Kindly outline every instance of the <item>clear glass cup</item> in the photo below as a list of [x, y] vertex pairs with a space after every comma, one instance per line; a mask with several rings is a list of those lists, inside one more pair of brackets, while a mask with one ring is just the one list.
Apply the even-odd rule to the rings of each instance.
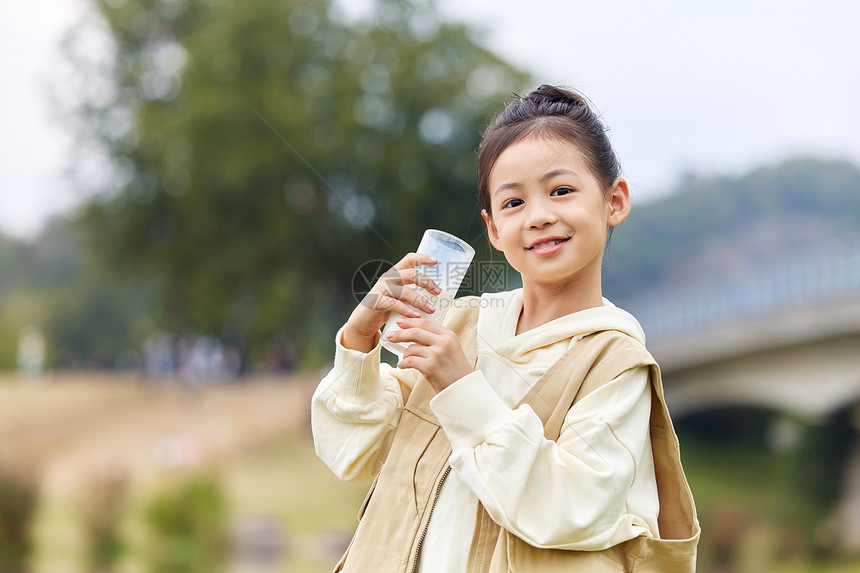
[[[433, 229], [427, 229], [424, 234], [416, 252], [434, 257], [438, 262], [433, 266], [419, 266], [415, 268], [436, 282], [442, 291], [438, 296], [425, 291], [425, 295], [436, 310], [429, 314], [421, 312], [421, 316], [439, 324], [451, 306], [458, 290], [468, 270], [475, 253], [474, 249], [466, 242], [448, 233]], [[408, 344], [391, 342], [384, 336], [392, 331], [401, 329], [395, 322], [403, 315], [393, 312], [383, 330], [382, 346], [398, 356], [403, 355]], [[415, 285], [408, 285], [415, 290], [422, 288]]]

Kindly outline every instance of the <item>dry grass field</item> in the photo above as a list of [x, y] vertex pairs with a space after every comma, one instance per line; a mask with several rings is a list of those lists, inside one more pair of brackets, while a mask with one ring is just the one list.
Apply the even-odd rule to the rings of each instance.
[[366, 484], [345, 484], [335, 479], [314, 455], [309, 432], [309, 400], [315, 384], [313, 377], [252, 380], [234, 384], [212, 384], [194, 392], [173, 386], [151, 387], [130, 378], [98, 373], [50, 374], [40, 381], [22, 381], [13, 376], [0, 377], [0, 455], [17, 464], [28, 464], [37, 468], [42, 480], [42, 503], [35, 529], [37, 549], [33, 573], [70, 573], [83, 571], [83, 541], [79, 523], [80, 493], [105, 471], [127, 475], [131, 490], [122, 532], [128, 547], [119, 572], [143, 571], [140, 558], [146, 551], [147, 535], [139, 516], [141, 504], [159, 487], [194, 467], [215, 468], [228, 493], [232, 526], [238, 531], [252, 531], [242, 538], [255, 537], [254, 531], [273, 532], [286, 543], [278, 558], [254, 566], [238, 563], [230, 567], [235, 573], [327, 572], [355, 522], [355, 513], [366, 488]]
[[[127, 548], [115, 573], [151, 573], [145, 566], [150, 541], [141, 511], [153, 494], [194, 468], [204, 468], [218, 475], [226, 490], [233, 538], [259, 544], [274, 540], [279, 547], [270, 559], [234, 559], [224, 573], [324, 573], [331, 570], [355, 525], [355, 514], [368, 485], [339, 482], [314, 455], [309, 428], [309, 401], [317, 380], [312, 376], [250, 380], [239, 384], [212, 384], [194, 392], [173, 386], [150, 387], [132, 378], [97, 373], [51, 374], [38, 383], [0, 375], [0, 461], [35, 466], [41, 476], [42, 501], [35, 526], [37, 548], [32, 573], [86, 573], [81, 522], [81, 493], [107, 472], [128, 476], [130, 490], [121, 530]], [[713, 513], [730, 502], [754, 509], [768, 497], [765, 480], [748, 480], [726, 472], [737, 465], [716, 451], [688, 448], [685, 466], [696, 496], [703, 524], [711, 524]], [[773, 560], [772, 549], [780, 545], [782, 528], [751, 528], [756, 537], [747, 539], [741, 566], [727, 569], [709, 562], [712, 528], [704, 533], [699, 570], [768, 573], [847, 573], [860, 570], [857, 559], [831, 560], [822, 565], [800, 556], [791, 560]], [[738, 462], [736, 451], [729, 458]]]

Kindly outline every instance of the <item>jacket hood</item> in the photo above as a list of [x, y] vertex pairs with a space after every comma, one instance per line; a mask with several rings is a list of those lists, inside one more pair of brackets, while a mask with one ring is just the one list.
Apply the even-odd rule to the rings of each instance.
[[532, 351], [567, 340], [570, 346], [586, 335], [603, 330], [619, 330], [645, 345], [645, 334], [639, 322], [629, 313], [603, 298], [603, 306], [583, 310], [560, 317], [519, 335], [515, 334], [518, 321], [522, 310], [523, 298], [522, 288], [510, 291], [482, 295], [478, 321], [479, 346], [488, 346], [495, 352], [509, 360], [520, 362]]

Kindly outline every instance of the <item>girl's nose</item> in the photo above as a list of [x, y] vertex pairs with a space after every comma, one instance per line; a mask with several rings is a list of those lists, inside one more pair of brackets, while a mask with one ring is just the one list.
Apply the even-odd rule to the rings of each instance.
[[557, 217], [553, 208], [549, 201], [534, 200], [529, 202], [526, 220], [526, 226], [529, 228], [538, 228], [555, 223], [557, 221]]

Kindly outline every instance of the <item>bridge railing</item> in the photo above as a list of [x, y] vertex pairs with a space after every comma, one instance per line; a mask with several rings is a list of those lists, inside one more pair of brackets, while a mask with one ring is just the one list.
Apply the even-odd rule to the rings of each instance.
[[860, 295], [860, 234], [772, 255], [757, 262], [753, 270], [742, 273], [730, 273], [693, 278], [688, 282], [654, 292], [624, 304], [641, 322], [650, 342], [666, 342], [676, 338], [778, 313], [797, 308], [832, 302]]

